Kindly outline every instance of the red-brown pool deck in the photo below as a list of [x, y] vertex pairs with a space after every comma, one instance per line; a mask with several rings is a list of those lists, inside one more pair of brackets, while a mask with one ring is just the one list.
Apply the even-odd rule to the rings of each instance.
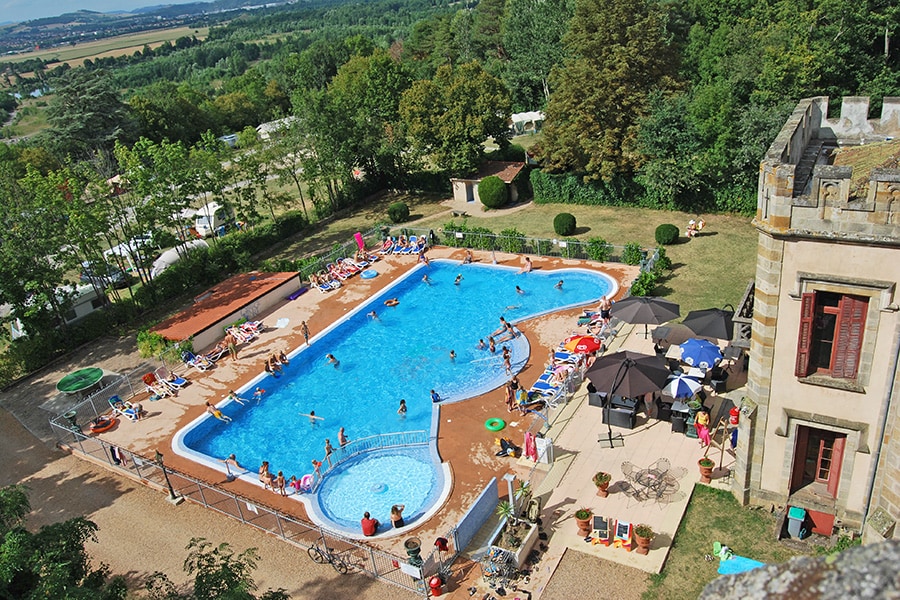
[[[231, 390], [246, 384], [263, 371], [263, 361], [274, 352], [292, 350], [304, 344], [299, 325], [305, 319], [313, 337], [416, 265], [416, 256], [388, 256], [373, 265], [380, 275], [367, 281], [354, 276], [341, 289], [325, 294], [313, 289], [293, 301], [286, 301], [260, 318], [268, 327], [257, 340], [240, 347], [237, 362], [224, 358], [209, 372], [178, 370], [192, 382], [175, 397], [149, 403], [145, 393], [136, 397], [148, 412], [148, 417], [136, 423], [124, 422], [102, 436], [107, 441], [146, 456], [152, 456], [157, 450], [165, 455], [166, 465], [196, 478], [234, 492], [256, 503], [308, 521], [303, 504], [292, 497], [283, 497], [245, 481], [227, 482], [224, 474], [175, 455], [171, 446], [174, 435], [204, 412], [206, 401], [218, 402]], [[512, 473], [524, 478], [528, 473], [528, 465], [513, 458], [497, 457], [496, 438], [502, 435], [521, 445], [524, 433], [535, 417], [507, 413], [501, 388], [469, 400], [440, 406], [438, 448], [441, 458], [451, 466], [452, 486], [448, 499], [435, 516], [425, 522], [409, 524], [400, 536], [368, 538], [366, 542], [403, 556], [402, 541], [412, 535], [420, 537], [427, 547], [436, 537], [444, 535], [456, 524], [490, 479]], [[571, 332], [580, 312], [580, 308], [517, 323], [531, 343], [531, 355], [518, 378], [529, 385], [543, 370], [550, 349]], [[579, 267], [601, 271], [619, 282], [618, 296], [622, 296], [637, 273], [637, 268], [618, 264], [597, 265], [574, 260], [533, 258], [534, 269], [546, 270]], [[438, 247], [429, 250], [429, 257], [463, 260], [465, 250]], [[484, 423], [490, 417], [501, 417], [508, 423], [502, 434], [485, 430]], [[521, 266], [523, 259], [516, 255], [498, 253], [496, 257], [499, 264]], [[490, 262], [490, 254], [475, 252], [476, 262]], [[273, 327], [279, 319], [289, 319], [288, 325], [280, 329]], [[500, 494], [505, 497], [506, 486], [500, 483]], [[303, 476], [301, 472], [284, 474]]]

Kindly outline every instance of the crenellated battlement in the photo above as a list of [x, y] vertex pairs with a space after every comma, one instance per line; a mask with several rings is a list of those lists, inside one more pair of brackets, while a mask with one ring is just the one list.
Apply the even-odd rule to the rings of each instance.
[[900, 97], [885, 98], [880, 119], [868, 119], [869, 97], [844, 97], [839, 118], [828, 120], [828, 97], [817, 97], [801, 100], [761, 161], [756, 226], [772, 235], [818, 238], [895, 245], [900, 245], [900, 168], [870, 168], [866, 182], [866, 170], [851, 164], [834, 164], [835, 149], [862, 146], [880, 143], [885, 152], [900, 156], [900, 141], [890, 141], [900, 137]]

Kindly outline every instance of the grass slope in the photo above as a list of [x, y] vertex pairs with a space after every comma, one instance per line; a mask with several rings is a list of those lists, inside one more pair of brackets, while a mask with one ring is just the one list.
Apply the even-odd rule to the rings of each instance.
[[732, 495], [725, 491], [698, 484], [695, 487], [684, 517], [677, 531], [669, 557], [662, 573], [651, 577], [650, 587], [643, 595], [644, 600], [663, 598], [670, 600], [696, 600], [707, 583], [718, 577], [719, 560], [705, 561], [705, 555], [712, 554], [713, 542], [718, 541], [730, 547], [736, 554], [766, 563], [779, 563], [801, 554], [775, 541], [775, 517], [766, 511], [741, 507]]

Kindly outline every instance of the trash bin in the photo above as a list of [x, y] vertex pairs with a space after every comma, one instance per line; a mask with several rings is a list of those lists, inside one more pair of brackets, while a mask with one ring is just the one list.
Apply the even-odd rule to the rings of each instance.
[[805, 532], [803, 526], [806, 516], [806, 510], [799, 507], [790, 507], [788, 513], [788, 533], [790, 537], [800, 539]]
[[443, 583], [442, 579], [438, 576], [433, 576], [429, 581], [429, 585], [432, 597], [437, 597], [441, 596], [442, 590], [441, 590]]
[[77, 412], [73, 410], [67, 412], [63, 414], [63, 418], [69, 423], [71, 429], [76, 430], [80, 429], [77, 424]]

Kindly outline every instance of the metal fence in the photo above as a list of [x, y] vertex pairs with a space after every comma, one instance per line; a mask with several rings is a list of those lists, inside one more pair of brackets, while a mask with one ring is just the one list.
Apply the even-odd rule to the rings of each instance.
[[[430, 244], [490, 251], [497, 251], [538, 256], [606, 262], [622, 262], [628, 246], [615, 245], [600, 241], [585, 241], [570, 239], [552, 239], [515, 235], [496, 234], [491, 232], [468, 229], [457, 231], [396, 225], [392, 227], [385, 226], [370, 230], [362, 234], [366, 247], [370, 248], [379, 245], [388, 236], [424, 236]], [[326, 269], [327, 265], [348, 257], [353, 257], [358, 249], [357, 244], [354, 240], [340, 244], [335, 244], [329, 251], [311, 257], [308, 263], [300, 268], [301, 278], [309, 279], [309, 275]], [[658, 255], [657, 251], [640, 250], [641, 256], [640, 262], [641, 270], [651, 270]]]
[[[424, 558], [419, 577], [412, 576], [407, 556], [397, 556], [346, 538], [338, 533], [280, 512], [274, 508], [215, 486], [164, 465], [163, 458], [149, 458], [115, 446], [99, 438], [85, 435], [77, 422], [86, 423], [108, 409], [109, 387], [102, 392], [103, 402], [99, 402], [100, 393], [88, 398], [64, 415], [58, 415], [50, 420], [59, 444], [103, 464], [115, 472], [122, 473], [177, 497], [181, 497], [278, 537], [299, 548], [308, 549], [323, 542], [350, 567], [373, 577], [424, 596], [430, 591], [425, 581], [456, 559], [460, 551], [455, 527], [443, 536], [452, 541], [452, 550], [444, 552], [436, 548]], [[429, 440], [427, 432], [418, 431], [361, 439], [351, 448], [349, 444], [336, 452], [332, 468], [344, 460], [370, 450], [395, 446], [426, 444]]]
[[399, 432], [375, 435], [351, 441], [345, 445], [334, 449], [331, 454], [324, 457], [322, 466], [313, 476], [313, 491], [317, 489], [322, 477], [342, 463], [363, 453], [389, 448], [420, 446], [426, 446], [430, 440], [429, 432], [422, 430], [407, 432]]

